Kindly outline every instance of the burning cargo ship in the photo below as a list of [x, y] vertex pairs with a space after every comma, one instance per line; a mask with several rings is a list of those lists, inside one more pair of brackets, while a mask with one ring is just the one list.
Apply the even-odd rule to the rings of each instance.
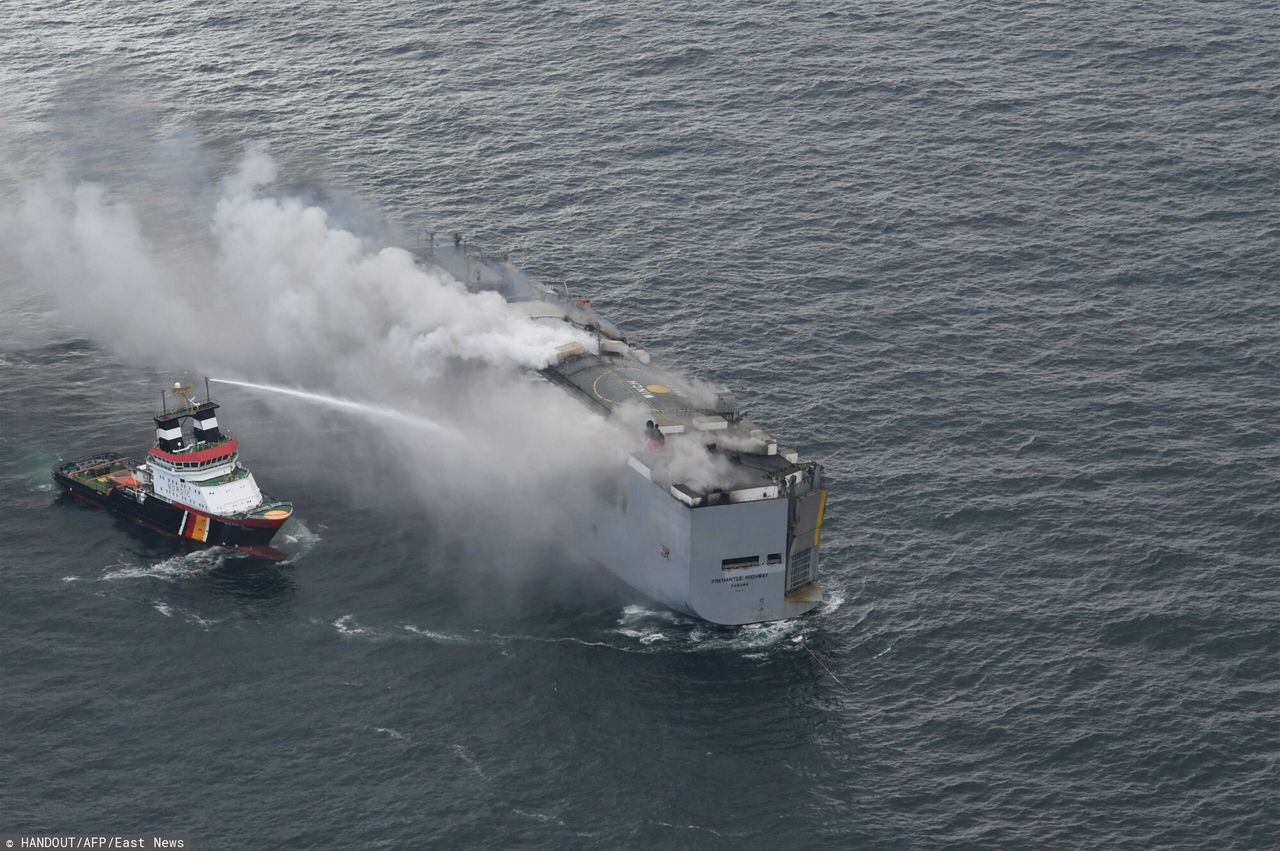
[[[565, 346], [540, 375], [600, 415], [621, 419], [643, 410], [647, 438], [643, 449], [622, 458], [614, 480], [601, 490], [575, 541], [581, 550], [632, 587], [668, 607], [720, 625], [737, 625], [795, 617], [816, 608], [824, 598], [819, 578], [819, 547], [827, 495], [822, 465], [780, 445], [776, 438], [746, 418], [727, 389], [706, 398], [672, 371], [663, 368], [585, 300], [575, 300], [520, 273], [505, 257], [472, 253], [457, 234], [451, 250], [437, 251], [434, 236], [417, 257], [422, 266], [446, 271], [473, 292], [492, 291], [502, 295], [512, 309], [538, 322], [567, 323], [595, 337], [596, 352], [576, 344]], [[717, 463], [723, 474], [710, 483], [683, 476], [678, 466], [666, 462], [676, 452], [700, 454]]]

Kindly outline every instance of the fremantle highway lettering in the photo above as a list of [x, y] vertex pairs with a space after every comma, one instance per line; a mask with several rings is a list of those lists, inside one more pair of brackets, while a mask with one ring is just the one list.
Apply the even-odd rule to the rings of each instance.
[[742, 576], [724, 577], [713, 578], [710, 583], [714, 584], [727, 583], [732, 583], [731, 587], [735, 589], [746, 588], [749, 580], [751, 580], [768, 577], [777, 571], [772, 572], [764, 572]]

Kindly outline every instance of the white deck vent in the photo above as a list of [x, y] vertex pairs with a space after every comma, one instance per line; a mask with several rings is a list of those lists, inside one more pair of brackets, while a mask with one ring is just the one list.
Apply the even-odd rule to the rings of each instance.
[[755, 443], [758, 448], [753, 450], [759, 454], [774, 455], [778, 454], [778, 445], [776, 439], [768, 433], [760, 429], [753, 429], [750, 434], [751, 438]]
[[617, 356], [625, 356], [629, 350], [629, 346], [620, 340], [606, 339], [601, 341], [600, 345], [601, 353]]
[[586, 354], [586, 350], [580, 343], [570, 343], [559, 346], [557, 350], [557, 363], [563, 363], [572, 358]]
[[724, 417], [717, 415], [709, 415], [705, 416], [696, 416], [692, 418], [692, 423], [695, 429], [699, 431], [710, 431], [723, 430], [728, 428], [729, 423]]

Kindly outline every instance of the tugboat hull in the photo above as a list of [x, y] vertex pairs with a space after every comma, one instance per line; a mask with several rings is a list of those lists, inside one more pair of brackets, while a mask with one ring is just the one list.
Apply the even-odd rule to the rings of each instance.
[[288, 518], [289, 511], [277, 518], [228, 518], [215, 516], [159, 498], [148, 492], [114, 487], [105, 493], [67, 475], [59, 468], [55, 468], [52, 475], [59, 487], [66, 492], [104, 506], [167, 534], [211, 545], [246, 547], [265, 547]]

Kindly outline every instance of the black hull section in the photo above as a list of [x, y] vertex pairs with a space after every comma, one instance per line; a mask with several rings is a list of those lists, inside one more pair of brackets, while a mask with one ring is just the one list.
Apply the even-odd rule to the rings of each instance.
[[251, 523], [219, 518], [184, 509], [146, 493], [142, 501], [124, 490], [116, 488], [105, 495], [84, 484], [55, 471], [54, 478], [60, 489], [102, 505], [167, 534], [210, 545], [245, 547], [266, 547], [285, 521]]

